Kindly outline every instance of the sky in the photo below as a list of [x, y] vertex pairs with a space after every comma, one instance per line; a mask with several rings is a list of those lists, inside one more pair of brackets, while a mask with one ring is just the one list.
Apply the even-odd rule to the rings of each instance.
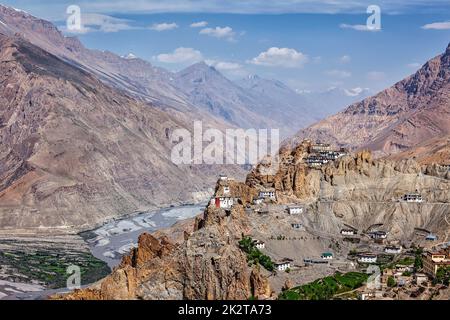
[[[349, 92], [357, 92], [365, 88], [376, 93], [413, 73], [426, 61], [444, 51], [450, 41], [450, 0], [369, 1], [359, 0], [308, 0], [286, 0], [278, 1], [246, 0], [233, 1], [215, 0], [120, 0], [113, 1], [97, 0], [82, 1], [47, 0], [16, 0], [3, 3], [26, 11], [36, 16], [52, 21], [66, 34], [77, 36], [89, 48], [111, 51], [121, 55], [133, 54], [154, 64], [176, 72], [198, 61], [205, 61], [233, 80], [255, 74], [265, 78], [281, 80], [292, 88], [301, 92], [322, 91], [336, 87], [345, 89]], [[67, 30], [68, 5], [77, 5], [80, 9], [81, 28], [74, 31]], [[380, 8], [380, 25], [367, 24], [368, 18], [375, 12], [366, 10], [371, 4]], [[378, 19], [369, 19], [371, 23], [376, 23]]]

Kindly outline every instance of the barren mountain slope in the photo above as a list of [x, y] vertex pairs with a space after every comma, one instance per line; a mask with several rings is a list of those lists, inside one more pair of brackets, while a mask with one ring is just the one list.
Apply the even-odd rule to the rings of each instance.
[[378, 155], [386, 155], [406, 150], [422, 142], [435, 137], [450, 134], [450, 44], [444, 54], [436, 57], [427, 62], [419, 71], [376, 95], [350, 106], [344, 111], [317, 123], [306, 129], [299, 132], [291, 142], [297, 142], [305, 138], [327, 141], [344, 146], [356, 149], [362, 149], [367, 148], [374, 151]]
[[448, 135], [446, 136], [441, 136], [427, 140], [421, 143], [406, 151], [395, 154], [390, 156], [389, 159], [414, 159], [422, 164], [430, 164], [434, 163], [444, 165], [450, 165], [450, 136]]
[[218, 173], [207, 167], [174, 166], [170, 158], [171, 143], [169, 139], [170, 133], [177, 127], [190, 127], [178, 119], [184, 119], [174, 110], [169, 114], [147, 104], [137, 102], [122, 92], [109, 88], [89, 74], [65, 62], [20, 38], [11, 38], [0, 35], [0, 210], [0, 225], [4, 232], [74, 231], [91, 227], [109, 218], [159, 206], [166, 206], [178, 202], [197, 201], [205, 198], [208, 189]]

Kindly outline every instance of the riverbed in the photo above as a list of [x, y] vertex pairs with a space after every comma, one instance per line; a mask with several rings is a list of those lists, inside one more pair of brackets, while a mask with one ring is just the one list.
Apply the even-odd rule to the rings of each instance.
[[[203, 212], [207, 205], [189, 205], [167, 208], [146, 212], [133, 216], [115, 220], [104, 225], [98, 228], [81, 234], [82, 237], [88, 245], [93, 256], [100, 260], [106, 262], [111, 269], [119, 264], [123, 255], [128, 254], [132, 248], [137, 246], [138, 237], [145, 232], [149, 233], [170, 227], [176, 223], [183, 220], [195, 217]], [[0, 300], [4, 299], [9, 300], [37, 300], [44, 299], [50, 295], [57, 293], [67, 292], [66, 288], [58, 289], [48, 289], [41, 283], [17, 282], [2, 280], [0, 278]], [[80, 237], [77, 237], [78, 241], [84, 244]]]
[[188, 205], [184, 206], [167, 208], [143, 213], [136, 216], [114, 221], [104, 225], [83, 235], [89, 246], [92, 254], [97, 258], [106, 262], [112, 269], [119, 264], [123, 255], [129, 253], [131, 249], [137, 247], [138, 236], [144, 232], [152, 232], [169, 227], [179, 221], [191, 218], [196, 216], [203, 212], [205, 205]]

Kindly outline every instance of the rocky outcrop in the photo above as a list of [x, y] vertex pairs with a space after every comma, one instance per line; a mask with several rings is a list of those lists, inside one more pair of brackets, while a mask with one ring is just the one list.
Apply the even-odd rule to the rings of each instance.
[[247, 265], [246, 254], [238, 247], [237, 242], [243, 234], [249, 233], [248, 222], [242, 206], [236, 205], [228, 215], [224, 210], [209, 206], [204, 214], [202, 226], [191, 235], [181, 244], [173, 245], [165, 236], [158, 239], [149, 234], [140, 235], [138, 247], [122, 260], [121, 264], [114, 270], [112, 274], [91, 288], [77, 291], [67, 296], [55, 298], [74, 299], [155, 299], [224, 300], [247, 299], [251, 297], [268, 298], [272, 293], [267, 280], [260, 272], [258, 268], [251, 268]]

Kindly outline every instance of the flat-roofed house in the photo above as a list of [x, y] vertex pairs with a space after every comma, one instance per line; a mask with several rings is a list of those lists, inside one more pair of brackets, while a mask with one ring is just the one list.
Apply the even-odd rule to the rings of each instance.
[[259, 198], [265, 199], [276, 200], [276, 191], [273, 189], [269, 189], [271, 190], [264, 190], [259, 192]]
[[323, 254], [322, 252], [321, 259], [326, 260], [332, 260], [333, 258], [333, 254], [330, 252], [324, 252]]
[[341, 232], [342, 235], [349, 236], [357, 235], [357, 231], [353, 229], [342, 229]]
[[254, 240], [254, 245], [255, 243], [256, 248], [262, 250], [260, 249], [265, 249], [265, 242], [258, 240]]
[[358, 255], [358, 262], [363, 263], [367, 263], [371, 264], [372, 263], [376, 263], [377, 261], [377, 255], [369, 253], [363, 253]]
[[213, 200], [216, 207], [217, 208], [230, 209], [234, 204], [234, 198], [230, 197], [217, 197], [214, 199]]
[[301, 206], [292, 206], [288, 208], [288, 212], [290, 215], [294, 215], [303, 213], [303, 207]]
[[402, 249], [402, 247], [400, 246], [387, 246], [384, 248], [384, 252], [390, 254], [397, 254], [401, 253]]
[[316, 153], [333, 151], [333, 149], [331, 145], [326, 143], [322, 143], [318, 142], [311, 145], [310, 149], [310, 153]]
[[431, 276], [435, 277], [438, 270], [442, 267], [450, 267], [450, 248], [448, 247], [439, 251], [428, 251], [423, 254], [423, 272]]
[[421, 194], [417, 193], [409, 193], [411, 194], [406, 194], [402, 197], [402, 201], [406, 202], [415, 203], [420, 203], [424, 202], [424, 200]]
[[286, 270], [291, 268], [291, 263], [293, 260], [285, 258], [285, 259], [279, 261], [275, 263], [275, 268], [279, 271], [286, 271]]

